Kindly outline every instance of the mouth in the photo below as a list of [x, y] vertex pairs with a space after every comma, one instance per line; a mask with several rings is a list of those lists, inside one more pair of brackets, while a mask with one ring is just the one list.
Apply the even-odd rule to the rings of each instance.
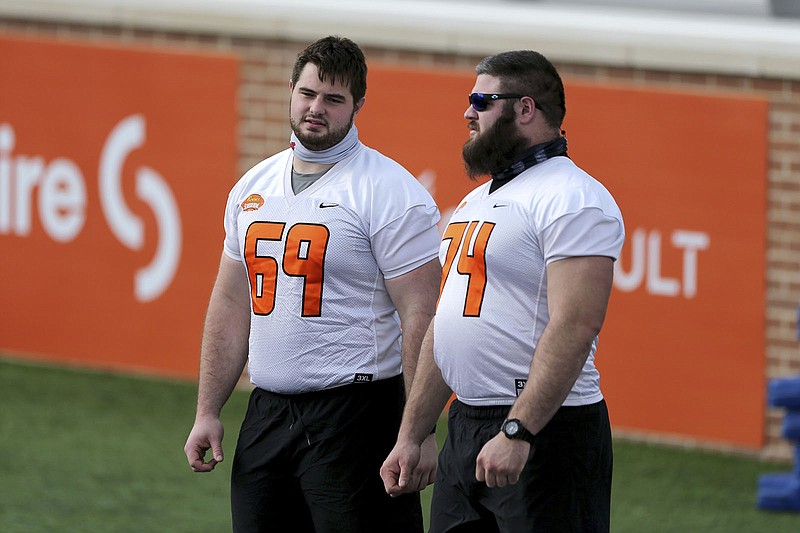
[[314, 127], [327, 127], [327, 123], [323, 119], [310, 116], [304, 117], [304, 122], [308, 125]]
[[479, 125], [474, 121], [470, 121], [468, 124], [469, 133], [470, 139], [479, 133]]

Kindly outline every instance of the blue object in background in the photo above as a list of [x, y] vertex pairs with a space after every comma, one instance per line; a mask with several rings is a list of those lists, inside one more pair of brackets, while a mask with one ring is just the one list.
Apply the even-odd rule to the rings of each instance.
[[[792, 472], [788, 473], [768, 474], [760, 476], [758, 484], [758, 507], [762, 509], [782, 511], [793, 511], [800, 512], [800, 376], [772, 379], [768, 386], [768, 402], [770, 406], [787, 408], [783, 423], [782, 433], [785, 438], [795, 442], [794, 461], [794, 468]], [[797, 327], [800, 336], [800, 320]]]

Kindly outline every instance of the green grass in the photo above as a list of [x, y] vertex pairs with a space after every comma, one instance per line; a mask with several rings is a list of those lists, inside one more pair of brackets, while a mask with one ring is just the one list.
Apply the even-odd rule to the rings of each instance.
[[[191, 383], [139, 378], [0, 360], [0, 531], [6, 533], [71, 532], [192, 533], [229, 531], [228, 480], [236, 433], [246, 405], [247, 392], [237, 391], [224, 409], [226, 460], [211, 474], [194, 474], [188, 469], [182, 448], [194, 417], [195, 385]], [[616, 441], [615, 446], [615, 471], [612, 518], [613, 533], [695, 533], [800, 532], [800, 513], [763, 512], [756, 508], [756, 488], [759, 474], [791, 470], [791, 464], [778, 465], [747, 458]], [[422, 494], [427, 510], [430, 488]]]

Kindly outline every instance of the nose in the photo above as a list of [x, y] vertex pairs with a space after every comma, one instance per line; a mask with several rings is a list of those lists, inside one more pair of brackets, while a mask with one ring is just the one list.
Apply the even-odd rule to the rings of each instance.
[[324, 95], [317, 95], [310, 103], [309, 107], [309, 111], [315, 115], [320, 115], [324, 114], [326, 109], [324, 103], [325, 105]]
[[475, 120], [479, 117], [478, 113], [470, 103], [465, 111], [463, 115], [465, 119], [470, 120], [470, 121]]

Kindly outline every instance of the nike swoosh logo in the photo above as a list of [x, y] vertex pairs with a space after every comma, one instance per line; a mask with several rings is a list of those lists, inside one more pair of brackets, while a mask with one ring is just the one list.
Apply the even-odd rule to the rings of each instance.
[[319, 208], [325, 208], [336, 207], [340, 205], [337, 203], [330, 203], [322, 202], [321, 204], [320, 202]]
[[507, 207], [508, 205], [509, 204], [505, 204], [497, 203], [493, 205], [493, 208], [503, 207]]

